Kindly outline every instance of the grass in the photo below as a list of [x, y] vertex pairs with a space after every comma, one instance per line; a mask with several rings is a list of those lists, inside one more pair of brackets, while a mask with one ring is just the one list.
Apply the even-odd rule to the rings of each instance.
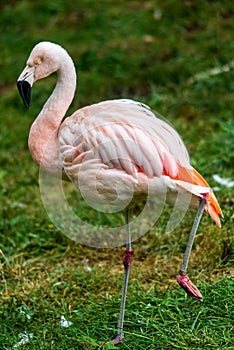
[[[222, 177], [234, 179], [233, 67], [229, 72], [207, 76], [188, 84], [190, 78], [202, 72], [229, 64], [233, 59], [233, 11], [230, 1], [189, 1], [182, 3], [172, 0], [161, 3], [154, 1], [109, 1], [95, 2], [90, 0], [20, 1], [11, 0], [1, 4], [0, 23], [1, 33], [0, 88], [1, 92], [0, 111], [0, 164], [0, 213], [0, 273], [0, 349], [11, 349], [21, 340], [21, 333], [34, 334], [29, 343], [18, 347], [24, 349], [108, 349], [114, 346], [103, 344], [115, 335], [121, 293], [123, 248], [98, 249], [82, 246], [69, 240], [51, 223], [43, 207], [38, 186], [38, 170], [27, 149], [27, 138], [30, 125], [50, 93], [55, 80], [55, 76], [40, 82], [34, 87], [30, 112], [25, 111], [16, 90], [15, 83], [34, 44], [41, 40], [52, 40], [62, 45], [70, 52], [78, 69], [79, 87], [68, 114], [83, 105], [110, 98], [134, 98], [146, 103], [163, 115], [173, 124], [182, 136], [191, 156], [191, 162], [206, 178], [211, 186], [220, 186], [217, 195], [225, 217], [220, 231], [205, 215], [196, 238], [189, 267], [190, 275], [200, 288], [205, 300], [203, 304], [187, 298], [175, 282], [194, 213], [188, 213], [182, 223], [171, 233], [164, 233], [170, 210], [168, 206], [155, 227], [134, 243], [135, 256], [128, 293], [124, 341], [118, 349], [233, 349], [233, 207], [234, 189], [218, 185], [211, 176], [216, 173]], [[95, 212], [79, 201], [80, 214], [89, 222], [97, 221], [100, 225], [115, 225], [115, 217]], [[62, 315], [74, 324], [67, 328], [59, 326]]]

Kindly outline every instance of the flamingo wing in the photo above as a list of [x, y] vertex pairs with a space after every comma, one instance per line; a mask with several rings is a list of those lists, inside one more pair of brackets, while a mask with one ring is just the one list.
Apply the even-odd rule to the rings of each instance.
[[71, 117], [66, 119], [60, 129], [60, 143], [62, 155], [64, 163], [74, 161], [77, 156], [81, 156], [82, 160], [84, 160], [85, 153], [95, 153], [95, 157], [99, 158], [100, 162], [107, 165], [111, 168], [123, 170], [127, 173], [136, 177], [138, 171], [145, 173], [148, 177], [161, 176], [164, 171], [171, 177], [175, 177], [178, 172], [177, 162], [179, 162], [186, 167], [190, 167], [189, 159], [186, 148], [175, 130], [163, 120], [156, 118], [152, 111], [146, 105], [129, 100], [115, 100], [113, 101], [107, 101], [81, 109], [74, 113]]
[[60, 152], [65, 172], [71, 181], [75, 183], [77, 187], [83, 186], [88, 197], [95, 201], [100, 201], [100, 192], [104, 203], [116, 197], [116, 188], [120, 190], [119, 199], [125, 200], [132, 191], [130, 187], [134, 184], [136, 192], [145, 192], [147, 188], [146, 179], [155, 182], [156, 195], [159, 188], [165, 187], [169, 188], [174, 196], [181, 189], [193, 194], [196, 199], [196, 205], [204, 194], [209, 193], [209, 202], [207, 209], [216, 223], [220, 226], [219, 214], [222, 214], [217, 201], [207, 182], [191, 166], [186, 148], [176, 130], [152, 112], [146, 105], [130, 100], [114, 100], [103, 102], [82, 108], [66, 119], [61, 126], [59, 134]]

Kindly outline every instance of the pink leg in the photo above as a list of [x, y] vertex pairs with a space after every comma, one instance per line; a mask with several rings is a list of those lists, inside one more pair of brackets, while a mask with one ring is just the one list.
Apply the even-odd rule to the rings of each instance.
[[202, 295], [198, 289], [190, 280], [186, 273], [188, 265], [190, 255], [194, 239], [201, 219], [207, 202], [207, 196], [209, 195], [205, 195], [201, 200], [199, 206], [193, 225], [190, 234], [188, 243], [186, 249], [182, 265], [177, 280], [179, 284], [185, 291], [189, 296], [201, 302], [203, 301], [203, 299]]
[[110, 341], [113, 342], [111, 343], [117, 344], [122, 341], [123, 337], [124, 337], [123, 330], [124, 317], [126, 300], [127, 290], [129, 277], [131, 266], [132, 261], [134, 253], [134, 252], [131, 248], [131, 239], [129, 221], [129, 210], [127, 210], [126, 214], [127, 230], [126, 245], [126, 249], [125, 254], [123, 258], [124, 272], [124, 279], [122, 292], [122, 296], [121, 303], [119, 320], [118, 325], [118, 333], [116, 338]]

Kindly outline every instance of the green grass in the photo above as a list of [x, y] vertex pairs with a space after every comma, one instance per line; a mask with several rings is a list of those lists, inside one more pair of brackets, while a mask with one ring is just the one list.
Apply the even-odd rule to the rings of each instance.
[[[19, 349], [107, 349], [113, 346], [103, 344], [115, 335], [121, 294], [123, 249], [96, 249], [82, 246], [66, 238], [50, 221], [42, 205], [38, 184], [38, 169], [32, 160], [27, 147], [27, 139], [30, 125], [50, 93], [55, 82], [55, 76], [39, 82], [32, 91], [32, 106], [29, 112], [24, 109], [16, 88], [15, 83], [33, 46], [40, 40], [51, 40], [63, 45], [71, 54], [78, 70], [79, 84], [75, 98], [67, 114], [89, 103], [112, 98], [134, 98], [146, 103], [163, 115], [180, 133], [189, 151], [192, 164], [204, 175], [211, 186], [217, 186], [212, 176], [215, 172], [222, 177], [234, 179], [234, 125], [233, 70], [188, 83], [189, 79], [199, 73], [228, 64], [233, 60], [233, 7], [230, 1], [185, 1], [168, 0], [160, 3], [155, 1], [107, 1], [97, 2], [89, 0], [21, 1], [10, 0], [0, 5], [1, 54], [0, 63], [0, 114], [0, 187], [0, 348], [9, 350], [18, 343], [20, 333], [33, 333], [33, 339]], [[175, 281], [182, 258], [194, 213], [188, 213], [182, 223], [171, 233], [164, 233], [170, 210], [168, 206], [156, 226], [132, 245], [136, 252], [132, 269], [127, 304], [124, 342], [116, 347], [122, 349], [233, 349], [233, 257], [234, 189], [218, 185], [220, 189], [216, 193], [224, 214], [220, 231], [206, 215], [203, 219], [194, 245], [189, 267], [190, 275], [205, 296], [203, 305], [187, 298]], [[95, 212], [79, 201], [79, 214], [89, 222], [96, 220], [98, 224], [113, 225], [121, 219]], [[59, 325], [62, 314], [73, 323], [68, 329]], [[87, 264], [92, 270], [87, 272]]]
[[[20, 306], [14, 297], [9, 304], [8, 308], [3, 310], [3, 323], [2, 331], [6, 334], [2, 345], [9, 349], [19, 341], [18, 334], [26, 331], [33, 334], [31, 345], [27, 348], [54, 349], [90, 349], [113, 348], [111, 345], [102, 345], [113, 336], [119, 301], [116, 294], [105, 281], [104, 275], [95, 269], [92, 274], [88, 276], [81, 271], [77, 274], [80, 280], [77, 285], [74, 280], [50, 288], [49, 295], [39, 289], [34, 297], [27, 296]], [[129, 295], [128, 308], [126, 314], [126, 328], [124, 344], [120, 345], [121, 349], [224, 349], [231, 349], [233, 329], [231, 325], [233, 318], [233, 303], [230, 297], [233, 289], [233, 282], [227, 278], [222, 280], [218, 280], [210, 285], [203, 282], [200, 287], [204, 290], [205, 300], [203, 305], [184, 298], [184, 293], [177, 288], [173, 290], [160, 292], [155, 282], [151, 282], [151, 287], [147, 290], [143, 289], [140, 281], [134, 280], [129, 289]], [[74, 323], [68, 328], [63, 328], [59, 326], [61, 314]], [[55, 302], [53, 296], [66, 289], [68, 293], [65, 298]], [[22, 310], [31, 315], [30, 323], [25, 316]], [[99, 295], [95, 297], [95, 291], [98, 286], [100, 290]], [[74, 299], [79, 296], [79, 301], [74, 304]], [[109, 280], [114, 279], [110, 275]]]

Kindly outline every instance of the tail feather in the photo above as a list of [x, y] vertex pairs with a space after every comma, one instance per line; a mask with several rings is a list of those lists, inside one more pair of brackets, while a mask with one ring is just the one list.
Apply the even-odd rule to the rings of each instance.
[[177, 179], [182, 181], [186, 181], [195, 185], [198, 185], [204, 187], [208, 187], [209, 189], [207, 208], [206, 208], [208, 212], [211, 217], [219, 227], [221, 227], [220, 216], [220, 214], [223, 218], [223, 214], [218, 202], [212, 190], [209, 185], [206, 181], [194, 168], [190, 169], [184, 168], [186, 167], [179, 166], [179, 171], [177, 177]]
[[[223, 218], [223, 214], [218, 202], [214, 194], [212, 189], [210, 189], [208, 200], [208, 204], [207, 208], [208, 212], [217, 225], [217, 226], [221, 227], [220, 216], [220, 214]], [[193, 177], [195, 182], [198, 182], [198, 184], [209, 187], [208, 183], [205, 180], [194, 168], [193, 171]]]

